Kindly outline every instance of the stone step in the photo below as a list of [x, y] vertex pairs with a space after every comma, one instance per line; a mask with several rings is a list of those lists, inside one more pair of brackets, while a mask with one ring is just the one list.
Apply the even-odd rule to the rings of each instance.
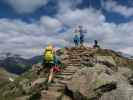
[[80, 62], [81, 61], [70, 61], [69, 64], [74, 64], [72, 65], [78, 64], [79, 66]]
[[[81, 62], [80, 64], [70, 64], [72, 65], [68, 64], [67, 65], [67, 66], [79, 67], [81, 66]], [[69, 68], [70, 68], [71, 67], [69, 67]]]
[[75, 71], [62, 71], [61, 75], [62, 74], [69, 75], [75, 73]]
[[56, 77], [54, 80], [54, 83], [51, 83], [50, 86], [52, 87], [56, 86], [57, 87], [64, 87], [64, 85], [57, 82], [56, 80], [58, 80]]
[[55, 78], [58, 79], [64, 79], [62, 80], [66, 79], [64, 80], [70, 80], [72, 77], [72, 75], [56, 75]]
[[70, 56], [68, 57], [80, 57], [81, 55], [81, 53], [73, 53], [68, 55]]
[[80, 59], [80, 56], [69, 56], [70, 59]]
[[82, 60], [78, 59], [69, 59], [70, 61], [74, 62], [77, 61], [75, 62], [80, 62]]
[[73, 73], [76, 69], [77, 71], [77, 67], [71, 66], [73, 67], [66, 67], [61, 71], [64, 72]]
[[68, 66], [69, 67], [64, 68], [64, 70], [67, 69], [71, 69], [69, 70], [73, 69], [71, 70], [76, 69], [81, 66], [75, 66], [73, 65], [72, 67]]
[[65, 85], [64, 87], [55, 87], [57, 86], [53, 87], [55, 86], [51, 87], [51, 85], [48, 89], [48, 90], [55, 91], [63, 91], [65, 89]]
[[80, 60], [78, 59], [73, 59], [69, 58], [69, 62], [66, 62], [70, 64], [76, 63], [80, 63]]
[[54, 81], [59, 84], [65, 85], [70, 81], [63, 79], [64, 80], [56, 78], [55, 78]]
[[60, 73], [60, 75], [73, 75], [73, 73], [67, 72], [64, 72]]
[[57, 100], [57, 98], [58, 98], [63, 94], [60, 92], [54, 91], [50, 90], [52, 91], [48, 90], [50, 91], [42, 90], [41, 93], [41, 99], [39, 100]]
[[68, 66], [81, 66], [81, 65], [80, 61], [79, 63], [74, 63], [70, 62]]
[[70, 61], [72, 62], [68, 64], [72, 64], [74, 66], [80, 66], [81, 64], [81, 62], [74, 61]]
[[76, 52], [72, 52], [68, 54], [69, 56], [72, 55], [80, 55], [82, 53]]
[[70, 73], [74, 73], [78, 70], [76, 69], [65, 69], [65, 71]]
[[67, 80], [57, 80], [58, 83], [66, 85], [68, 82]]
[[48, 90], [55, 91], [60, 91], [65, 89], [65, 85], [57, 83], [54, 83], [50, 85], [48, 89]]

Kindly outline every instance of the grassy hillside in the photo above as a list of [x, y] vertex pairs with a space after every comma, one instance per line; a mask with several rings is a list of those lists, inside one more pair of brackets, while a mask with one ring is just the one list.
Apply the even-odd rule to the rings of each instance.
[[12, 74], [8, 72], [2, 68], [0, 68], [0, 87], [2, 87], [7, 84], [11, 82], [10, 79], [13, 79], [17, 77], [17, 76]]

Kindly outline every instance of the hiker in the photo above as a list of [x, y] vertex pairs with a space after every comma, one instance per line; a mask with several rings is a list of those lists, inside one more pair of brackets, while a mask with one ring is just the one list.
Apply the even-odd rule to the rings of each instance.
[[79, 38], [80, 46], [83, 46], [84, 40], [84, 36], [85, 38], [84, 33], [87, 31], [83, 30], [82, 26], [79, 25], [76, 30], [76, 34], [77, 32], [79, 34]]
[[93, 48], [100, 48], [99, 44], [98, 46], [98, 41], [96, 40], [94, 40], [94, 43]]
[[78, 46], [80, 43], [80, 39], [79, 28], [77, 27], [74, 32], [75, 34], [74, 38], [73, 39], [75, 46]]
[[50, 43], [48, 46], [44, 51], [44, 59], [43, 63], [44, 67], [47, 67], [48, 69], [52, 67], [54, 63], [54, 50], [52, 45]]
[[80, 40], [77, 34], [76, 34], [73, 39], [75, 46], [78, 46], [80, 41]]
[[50, 83], [53, 81], [54, 75], [55, 74], [61, 71], [59, 64], [60, 61], [57, 59], [56, 52], [55, 52], [53, 47], [50, 43], [46, 49], [45, 48], [44, 57], [44, 63], [45, 69], [46, 67], [49, 73], [48, 78], [48, 82], [47, 80], [49, 86], [49, 82]]
[[83, 26], [78, 26], [80, 35], [80, 45], [83, 46], [84, 40], [84, 35], [83, 32], [84, 34], [82, 27]]

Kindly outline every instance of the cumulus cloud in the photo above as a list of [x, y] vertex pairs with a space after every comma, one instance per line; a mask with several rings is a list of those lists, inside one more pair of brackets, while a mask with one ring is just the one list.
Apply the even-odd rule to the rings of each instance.
[[[54, 18], [48, 17], [49, 16], [44, 16], [40, 19], [41, 20], [34, 23], [29, 24], [20, 20], [1, 19], [0, 20], [0, 40], [1, 46], [0, 44], [1, 52], [9, 52], [21, 54], [27, 57], [28, 56], [34, 56], [31, 54], [35, 54], [35, 51], [39, 49], [40, 50], [45, 47], [48, 43], [52, 43], [57, 46], [59, 47], [61, 44], [58, 43], [63, 40], [59, 39], [58, 38], [58, 42], [56, 36], [58, 34], [57, 31], [59, 28], [62, 28], [60, 22]], [[39, 54], [39, 52], [36, 52], [36, 54]], [[26, 51], [27, 49], [27, 53]], [[45, 20], [47, 21], [44, 21]], [[29, 52], [30, 51], [32, 52]], [[26, 53], [23, 53], [24, 52]]]
[[[100, 40], [99, 41], [102, 47], [118, 50], [122, 49], [127, 50], [125, 49], [133, 46], [133, 42], [132, 39], [133, 33], [132, 35], [133, 30], [132, 28], [133, 22], [130, 22], [121, 24], [109, 23], [105, 21], [105, 17], [101, 12], [91, 8], [92, 9], [83, 9], [69, 10], [66, 12], [58, 14], [57, 17], [60, 20], [66, 25], [72, 28], [80, 24], [80, 25], [84, 26], [84, 27], [87, 31], [87, 33], [85, 33], [86, 37], [86, 42], [88, 43], [92, 43], [94, 39]], [[68, 41], [72, 40], [72, 38], [73, 30], [71, 29], [67, 30], [64, 34], [61, 34], [61, 37], [65, 37]], [[130, 52], [128, 52], [129, 54], [133, 54]], [[127, 52], [126, 51], [125, 52], [126, 54]]]
[[58, 4], [59, 10], [60, 13], [64, 13], [66, 11], [77, 8], [77, 5], [81, 4], [84, 0], [58, 0]]
[[[21, 14], [25, 14], [26, 13], [27, 14], [32, 13], [39, 8], [45, 6], [51, 1], [53, 0], [5, 0], [5, 2], [9, 4], [17, 13]], [[84, 1], [82, 0], [58, 0], [56, 1], [58, 5], [54, 5], [56, 6], [60, 6], [58, 7], [63, 9], [59, 9], [63, 11], [67, 9], [74, 8], [79, 4], [80, 4]]]
[[48, 2], [48, 0], [6, 0], [7, 3], [12, 6], [13, 9], [17, 12], [21, 14], [26, 13], [31, 13], [35, 11], [37, 9], [41, 7], [46, 5]]
[[20, 54], [26, 56], [24, 57], [29, 57], [37, 55], [43, 54], [43, 50], [45, 46], [49, 43], [53, 43], [56, 48], [73, 45], [72, 40], [74, 33], [74, 28], [78, 25], [82, 25], [87, 32], [86, 34], [85, 32], [85, 38], [86, 44], [92, 44], [93, 40], [97, 39], [100, 43], [101, 46], [105, 48], [109, 48], [127, 53], [133, 55], [132, 51], [133, 43], [132, 36], [133, 38], [133, 30], [132, 25], [133, 27], [133, 21], [132, 21], [125, 23], [120, 24], [110, 23], [106, 22], [106, 17], [99, 11], [95, 9], [91, 8], [81, 9], [76, 9], [78, 8], [72, 9], [71, 7], [68, 9], [60, 10], [60, 9], [65, 6], [60, 6], [59, 12], [53, 17], [47, 16], [42, 16], [39, 21], [36, 21], [31, 23], [27, 23], [21, 20], [1, 19], [0, 20], [0, 44], [1, 42], [0, 48], [1, 48], [0, 52], [10, 52]]
[[[120, 14], [126, 16], [124, 17], [128, 17], [133, 16], [133, 7], [129, 7], [118, 4], [117, 2], [112, 0], [109, 0], [105, 2], [105, 8], [107, 11], [111, 11], [116, 12]], [[132, 1], [132, 3], [133, 3], [133, 2]]]

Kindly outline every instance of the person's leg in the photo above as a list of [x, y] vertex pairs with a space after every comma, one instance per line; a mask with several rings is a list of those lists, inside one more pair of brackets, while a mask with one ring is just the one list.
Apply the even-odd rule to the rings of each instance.
[[76, 39], [76, 46], [78, 46], [78, 41]]
[[44, 69], [45, 66], [45, 60], [43, 60], [42, 65]]
[[83, 46], [84, 40], [82, 36], [80, 39], [80, 45]]
[[76, 43], [74, 39], [73, 41], [75, 46], [76, 46]]
[[50, 84], [53, 78], [53, 68], [50, 72], [48, 79], [48, 84]]
[[53, 79], [54, 69], [54, 63], [50, 63], [49, 65], [50, 71], [49, 70], [50, 74], [49, 72], [48, 84], [49, 82], [50, 84]]
[[77, 40], [74, 40], [75, 46], [79, 45], [77, 44]]

